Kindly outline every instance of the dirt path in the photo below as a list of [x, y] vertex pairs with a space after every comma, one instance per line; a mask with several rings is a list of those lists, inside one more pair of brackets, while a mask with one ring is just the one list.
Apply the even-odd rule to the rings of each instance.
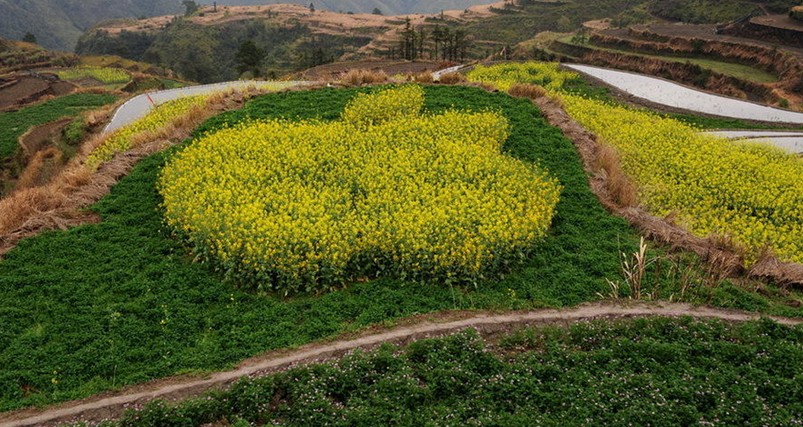
[[[759, 314], [674, 303], [640, 304], [623, 305], [616, 303], [596, 303], [563, 310], [543, 310], [497, 314], [485, 312], [451, 312], [419, 316], [402, 321], [402, 325], [388, 329], [374, 328], [355, 335], [327, 342], [313, 343], [294, 350], [278, 350], [243, 362], [236, 369], [212, 374], [206, 377], [178, 377], [162, 379], [116, 392], [42, 409], [28, 409], [0, 415], [0, 427], [46, 426], [85, 420], [96, 421], [120, 416], [125, 409], [155, 399], [176, 400], [194, 396], [213, 388], [224, 387], [245, 376], [258, 376], [304, 364], [323, 361], [339, 357], [356, 349], [370, 349], [384, 343], [406, 344], [418, 339], [447, 335], [468, 328], [475, 328], [486, 337], [529, 325], [548, 324], [569, 324], [593, 319], [656, 316], [690, 316], [701, 319], [719, 319], [731, 322], [754, 320], [760, 318]], [[783, 325], [803, 325], [803, 319], [770, 317]]]

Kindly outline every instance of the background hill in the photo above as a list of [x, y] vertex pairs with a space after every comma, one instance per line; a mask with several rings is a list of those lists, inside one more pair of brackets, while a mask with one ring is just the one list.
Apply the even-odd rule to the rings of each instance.
[[179, 0], [0, 0], [0, 37], [20, 39], [28, 32], [33, 33], [42, 46], [51, 49], [72, 51], [80, 35], [87, 29], [99, 21], [118, 18], [152, 16], [181, 12], [182, 8]]
[[[28, 32], [34, 34], [41, 45], [50, 49], [72, 51], [81, 34], [98, 22], [111, 19], [148, 17], [180, 13], [184, 10], [180, 0], [0, 0], [0, 37], [20, 39]], [[308, 0], [294, 2], [290, 0], [219, 0], [217, 5], [259, 5], [285, 3], [296, 3], [308, 6], [311, 1], [316, 8], [334, 11], [371, 13], [376, 7], [384, 14], [433, 13], [445, 9], [464, 9], [472, 5], [492, 3], [496, 0]], [[198, 4], [211, 5], [213, 0], [195, 0]]]
[[[387, 15], [397, 15], [417, 13], [435, 13], [444, 10], [461, 10], [474, 5], [491, 4], [500, 0], [306, 0], [302, 1], [280, 0], [219, 0], [218, 5], [258, 5], [288, 3], [304, 3], [308, 5], [310, 1], [317, 9], [323, 9], [334, 11], [361, 13], [372, 13], [375, 8]], [[202, 1], [205, 5], [211, 1]]]

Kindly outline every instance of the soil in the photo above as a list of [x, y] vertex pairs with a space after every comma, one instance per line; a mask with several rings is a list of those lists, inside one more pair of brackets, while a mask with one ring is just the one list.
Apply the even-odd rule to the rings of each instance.
[[[357, 349], [369, 350], [385, 343], [406, 345], [416, 340], [449, 335], [469, 328], [477, 330], [483, 336], [492, 340], [499, 335], [528, 326], [548, 324], [566, 325], [597, 319], [616, 319], [655, 316], [670, 317], [689, 316], [701, 319], [719, 319], [730, 322], [738, 322], [760, 319], [758, 314], [673, 303], [654, 304], [638, 303], [627, 305], [616, 303], [596, 303], [563, 310], [542, 310], [501, 314], [488, 312], [446, 312], [417, 316], [400, 321], [400, 325], [391, 328], [375, 327], [356, 333], [344, 335], [330, 341], [314, 343], [295, 349], [276, 350], [245, 361], [232, 370], [214, 373], [206, 376], [186, 376], [166, 378], [77, 401], [69, 402], [42, 409], [26, 409], [0, 415], [0, 427], [49, 426], [58, 424], [85, 421], [95, 422], [120, 416], [127, 408], [136, 407], [155, 399], [175, 401], [198, 395], [212, 389], [226, 388], [240, 378], [261, 376], [302, 365], [336, 359]], [[772, 318], [785, 326], [803, 324], [803, 319]]]
[[17, 75], [3, 78], [8, 81], [0, 89], [0, 111], [19, 108], [26, 105], [37, 101], [46, 96], [61, 96], [71, 93], [76, 90], [76, 86], [67, 82], [36, 76]]
[[750, 20], [753, 23], [764, 26], [796, 31], [801, 33], [801, 37], [803, 37], [803, 23], [792, 18], [784, 13], [780, 15], [771, 15], [755, 17]]
[[24, 154], [26, 158], [29, 158], [39, 151], [51, 145], [52, 145], [53, 137], [58, 133], [68, 124], [73, 120], [70, 118], [65, 118], [59, 120], [43, 124], [32, 128], [27, 132], [21, 136], [19, 142]]

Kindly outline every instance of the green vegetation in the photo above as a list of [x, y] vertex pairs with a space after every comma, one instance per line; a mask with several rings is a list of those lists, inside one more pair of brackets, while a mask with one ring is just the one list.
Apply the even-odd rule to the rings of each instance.
[[21, 109], [17, 111], [0, 113], [0, 161], [9, 158], [18, 150], [18, 138], [27, 131], [30, 127], [42, 124], [67, 116], [74, 116], [83, 111], [111, 103], [116, 100], [116, 96], [108, 94], [90, 94], [86, 93], [70, 95]]
[[220, 26], [212, 26], [196, 24], [188, 20], [177, 20], [158, 32], [123, 32], [114, 36], [102, 31], [91, 31], [82, 36], [76, 47], [77, 53], [95, 55], [112, 54], [169, 68], [185, 79], [203, 83], [218, 81], [236, 80], [244, 69], [237, 55], [244, 40], [250, 40], [259, 51], [261, 59], [255, 64], [249, 64], [248, 70], [271, 78], [289, 72], [332, 61], [347, 51], [358, 48], [368, 43], [370, 38], [361, 36], [313, 34], [306, 25], [285, 26], [271, 21], [253, 19], [226, 23]]
[[[160, 170], [171, 153], [157, 154], [144, 160], [93, 208], [104, 221], [25, 240], [0, 262], [0, 325], [0, 411], [86, 396], [104, 390], [181, 372], [220, 369], [266, 350], [293, 346], [414, 314], [450, 309], [517, 309], [573, 305], [609, 294], [606, 278], [616, 279], [620, 275], [619, 252], [634, 252], [638, 238], [623, 220], [608, 215], [588, 187], [587, 178], [573, 146], [557, 129], [549, 126], [529, 101], [464, 87], [427, 86], [425, 110], [437, 113], [451, 108], [500, 111], [510, 120], [511, 134], [503, 150], [521, 160], [539, 163], [564, 186], [550, 233], [524, 265], [501, 279], [489, 279], [465, 288], [387, 279], [350, 284], [346, 289], [317, 296], [286, 297], [246, 292], [221, 279], [205, 265], [194, 263], [183, 247], [166, 232], [159, 211], [160, 200], [155, 185]], [[750, 310], [758, 310], [784, 315], [802, 315], [803, 309], [784, 305], [798, 293], [781, 295], [773, 288], [764, 286], [766, 297], [735, 285], [696, 275], [692, 259], [683, 258], [675, 264], [661, 263], [660, 281], [650, 270], [644, 284], [658, 298], [679, 298]], [[336, 120], [357, 90], [322, 90], [271, 94], [250, 101], [243, 110], [213, 117], [196, 131], [196, 136], [248, 119], [275, 118]]]
[[493, 41], [492, 46], [514, 45], [526, 40], [543, 31], [553, 31], [564, 32], [579, 28], [583, 22], [596, 19], [611, 17], [645, 3], [645, 0], [605, 0], [592, 2], [575, 0], [563, 2], [555, 2], [531, 0], [517, 0], [503, 9], [497, 9], [497, 14], [467, 24], [463, 27], [478, 41]]
[[358, 351], [334, 362], [306, 366], [263, 377], [242, 379], [225, 392], [216, 392], [175, 405], [154, 402], [137, 411], [128, 411], [119, 422], [105, 422], [104, 427], [133, 427], [193, 425], [329, 425], [338, 426], [373, 425], [483, 426], [494, 425], [558, 425], [562, 426], [619, 425], [679, 426], [684, 425], [734, 426], [739, 425], [794, 425], [803, 415], [803, 327], [785, 327], [768, 320], [733, 325], [717, 321], [657, 318], [579, 323], [567, 328], [551, 326], [522, 329], [501, 337], [500, 342], [487, 342], [471, 329], [446, 338], [417, 341], [403, 349], [388, 344], [368, 353]]
[[[650, 54], [621, 49], [617, 49], [598, 46], [591, 43], [582, 44], [582, 46], [598, 50], [620, 53], [648, 58], [656, 58], [664, 61], [695, 64], [705, 69], [725, 75], [741, 79], [758, 83], [773, 83], [778, 81], [778, 77], [768, 72], [752, 66], [724, 61], [708, 59], [700, 57], [690, 57], [674, 56]], [[567, 36], [559, 39], [562, 43], [574, 44], [574, 36]]]

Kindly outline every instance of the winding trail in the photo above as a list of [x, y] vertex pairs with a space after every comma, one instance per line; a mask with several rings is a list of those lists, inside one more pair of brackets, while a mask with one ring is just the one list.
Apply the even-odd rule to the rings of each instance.
[[[382, 343], [406, 344], [419, 339], [446, 335], [470, 328], [476, 329], [485, 336], [501, 333], [525, 326], [543, 324], [569, 324], [596, 319], [629, 318], [655, 316], [671, 317], [686, 316], [702, 319], [719, 319], [731, 322], [755, 320], [765, 316], [754, 313], [694, 306], [676, 303], [636, 303], [629, 305], [613, 303], [595, 303], [562, 310], [541, 310], [500, 314], [484, 312], [452, 312], [424, 315], [401, 321], [402, 325], [388, 329], [370, 329], [356, 335], [327, 342], [313, 343], [294, 350], [278, 350], [243, 362], [236, 369], [212, 374], [206, 377], [179, 377], [162, 379], [117, 392], [73, 402], [69, 402], [44, 409], [27, 409], [0, 415], [0, 427], [46, 426], [85, 420], [92, 421], [119, 417], [127, 407], [143, 404], [154, 399], [177, 400], [197, 395], [213, 388], [224, 387], [243, 377], [264, 375], [268, 373], [288, 369], [298, 365], [323, 361], [339, 357], [356, 349], [371, 349]], [[802, 318], [769, 317], [783, 325], [803, 325]]]
[[707, 133], [712, 135], [726, 138], [734, 140], [739, 140], [772, 144], [793, 154], [803, 154], [803, 131], [712, 131]]
[[232, 89], [243, 89], [249, 87], [267, 87], [277, 89], [315, 83], [313, 82], [289, 81], [285, 82], [271, 81], [232, 81], [227, 82], [156, 91], [138, 95], [128, 100], [116, 110], [113, 117], [104, 129], [102, 133], [109, 133], [145, 116], [155, 106], [168, 101], [184, 97], [205, 94]]
[[578, 64], [564, 64], [564, 66], [594, 78], [636, 97], [665, 106], [724, 117], [771, 122], [797, 124], [803, 124], [803, 113], [775, 108], [723, 96], [710, 94], [662, 79], [640, 74]]

